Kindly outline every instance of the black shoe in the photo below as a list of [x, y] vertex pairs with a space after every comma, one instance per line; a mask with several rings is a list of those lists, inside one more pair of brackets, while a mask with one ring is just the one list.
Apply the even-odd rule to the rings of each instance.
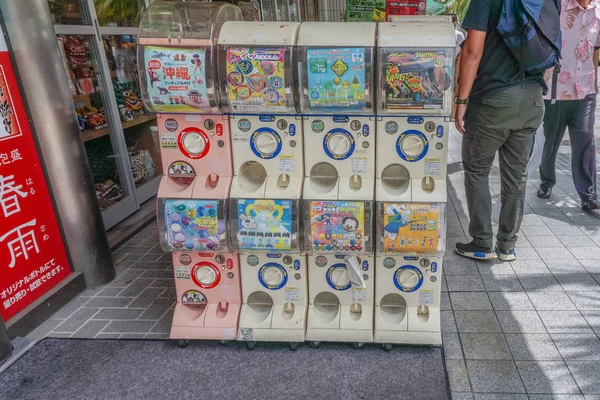
[[493, 259], [497, 257], [496, 253], [494, 252], [492, 248], [488, 248], [482, 247], [477, 245], [472, 242], [467, 243], [457, 243], [455, 249], [458, 254], [469, 258], [483, 260], [489, 259]]
[[542, 186], [538, 189], [537, 194], [537, 196], [538, 198], [547, 199], [551, 197], [552, 189], [551, 187], [542, 187]]
[[582, 201], [582, 209], [585, 211], [589, 211], [596, 210], [600, 209], [600, 202], [597, 200], [593, 199], [593, 200], [586, 201]]

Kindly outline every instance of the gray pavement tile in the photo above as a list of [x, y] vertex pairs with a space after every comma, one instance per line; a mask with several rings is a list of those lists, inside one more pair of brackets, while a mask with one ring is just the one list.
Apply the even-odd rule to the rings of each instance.
[[551, 334], [552, 339], [564, 359], [568, 361], [600, 361], [600, 339], [594, 334]]
[[463, 258], [459, 260], [452, 260], [444, 261], [443, 265], [445, 276], [456, 275], [472, 275], [477, 273], [477, 265], [475, 261], [467, 258]]
[[536, 214], [530, 213], [532, 214], [526, 214], [523, 216], [522, 225], [525, 226], [534, 226], [536, 225], [541, 226], [545, 226], [545, 224], [540, 217]]
[[455, 333], [443, 333], [442, 336], [444, 355], [446, 359], [451, 360], [460, 360], [464, 358], [461, 346], [459, 335]]
[[137, 340], [144, 339], [146, 335], [145, 333], [122, 333], [124, 334], [120, 334], [119, 339], [132, 340]]
[[442, 276], [441, 287], [441, 292], [448, 292], [448, 289], [445, 275]]
[[142, 276], [143, 278], [160, 279], [170, 279], [172, 280], [174, 276], [173, 270], [171, 269], [167, 269], [163, 270], [146, 270]]
[[567, 361], [567, 364], [581, 391], [585, 395], [600, 395], [600, 363], [587, 361]]
[[99, 311], [93, 318], [95, 320], [133, 320], [140, 316], [143, 310], [139, 309], [115, 308], [104, 308]]
[[449, 295], [452, 303], [452, 307], [455, 311], [472, 310], [491, 310], [493, 309], [489, 299], [487, 293], [483, 292], [454, 292]]
[[504, 262], [496, 260], [481, 262], [480, 261], [476, 262], [480, 275], [514, 275], [515, 273], [511, 266], [510, 262]]
[[470, 360], [512, 360], [510, 351], [503, 334], [499, 333], [460, 333], [460, 339], [463, 344], [463, 348], [465, 359]]
[[448, 286], [448, 291], [452, 292], [459, 291], [485, 291], [484, 285], [480, 275], [479, 274], [475, 275], [471, 275], [449, 276], [446, 277], [446, 281]]
[[535, 360], [543, 361], [562, 360], [562, 358], [551, 338], [548, 334], [506, 334], [505, 337], [511, 352], [514, 359], [522, 361]]
[[587, 274], [587, 272], [580, 262], [576, 260], [558, 260], [554, 261], [546, 261], [546, 264], [549, 270], [555, 275], [560, 274]]
[[63, 319], [59, 319], [49, 318], [37, 327], [26, 336], [26, 340], [35, 341], [43, 339], [45, 337], [54, 329], [64, 321]]
[[72, 333], [64, 332], [52, 332], [48, 334], [48, 337], [57, 338], [68, 338], [70, 337]]
[[564, 246], [568, 248], [581, 247], [589, 247], [596, 246], [593, 240], [588, 237], [584, 235], [575, 236], [571, 236], [560, 236], [558, 237]]
[[488, 393], [474, 393], [474, 400], [529, 400], [528, 396], [525, 394], [508, 394]]
[[172, 277], [170, 278], [163, 278], [155, 279], [149, 287], [154, 288], [166, 288], [175, 287], [175, 281]]
[[525, 393], [525, 391], [515, 365], [513, 361], [499, 361], [467, 360], [467, 368], [469, 376], [474, 392], [501, 393]]
[[140, 320], [145, 319], [158, 320], [167, 310], [175, 305], [176, 300], [174, 299], [160, 298], [156, 298], [150, 305], [147, 310], [142, 313], [139, 318]]
[[536, 311], [497, 311], [496, 313], [501, 326], [504, 333], [546, 333], [546, 330]]
[[541, 260], [541, 257], [539, 255], [538, 251], [533, 247], [523, 247], [519, 245], [520, 239], [516, 246], [517, 258], [520, 260]]
[[93, 338], [110, 322], [108, 321], [88, 320], [84, 325], [71, 335], [71, 338]]
[[556, 395], [544, 394], [530, 394], [529, 396], [529, 400], [586, 400], [584, 396], [583, 395], [571, 394], [560, 394]]
[[563, 291], [563, 287], [561, 286], [553, 275], [546, 275], [518, 275], [519, 280], [525, 291], [543, 291], [550, 292]]
[[485, 287], [488, 292], [519, 292], [524, 290], [517, 276], [515, 275], [483, 275], [482, 277]]
[[538, 313], [549, 333], [593, 333], [593, 332], [586, 320], [579, 311], [539, 311]]
[[555, 234], [546, 226], [534, 225], [536, 226], [523, 226], [521, 227], [521, 231], [531, 242], [531, 238], [537, 236], [554, 236]]
[[107, 286], [102, 289], [97, 295], [97, 296], [104, 297], [113, 297], [117, 296], [120, 292], [124, 290], [122, 287], [115, 287]]
[[489, 292], [488, 295], [494, 308], [496, 311], [519, 310], [523, 311], [534, 310], [533, 304], [530, 302], [529, 298], [525, 292]]
[[452, 309], [452, 305], [450, 299], [449, 292], [441, 292], [440, 301], [440, 310], [443, 311], [451, 311]]
[[579, 310], [600, 310], [600, 291], [581, 291], [579, 292], [567, 292], [567, 293], [575, 305]]
[[76, 297], [52, 315], [51, 318], [58, 319], [66, 319], [91, 299], [87, 297]]
[[120, 336], [120, 334], [116, 333], [99, 333], [93, 338], [98, 339], [118, 339]]
[[464, 360], [451, 360], [447, 359], [445, 361], [447, 370], [450, 389], [453, 392], [467, 392], [471, 390], [469, 383], [469, 377], [467, 372], [466, 365]]
[[54, 329], [54, 331], [59, 332], [67, 332], [71, 333], [77, 330], [95, 314], [98, 312], [98, 308], [81, 308], [75, 312], [68, 318]]
[[456, 311], [455, 315], [457, 327], [459, 332], [474, 333], [490, 333], [501, 332], [500, 326], [494, 312], [492, 311]]
[[164, 270], [170, 268], [173, 264], [171, 260], [167, 260], [163, 261], [140, 261], [135, 264], [130, 268], [140, 270], [155, 271], [159, 271]]
[[549, 226], [552, 231], [555, 235], [559, 237], [570, 236], [579, 236], [583, 234], [585, 234], [578, 226], [574, 226], [571, 221], [570, 223], [569, 221], [569, 225], [565, 226], [563, 225], [553, 226]]
[[169, 338], [169, 334], [163, 333], [149, 333], [144, 336], [144, 339], [149, 340], [168, 340]]
[[579, 389], [567, 367], [563, 361], [517, 361], [516, 364], [527, 393], [550, 394], [580, 394]]
[[169, 288], [165, 288], [164, 291], [160, 296], [162, 298], [176, 299], [176, 291], [175, 287], [167, 287]]
[[528, 236], [527, 238], [534, 248], [539, 249], [550, 247], [557, 247], [564, 248], [564, 246], [557, 236]]
[[173, 308], [169, 310], [168, 310], [152, 329], [150, 333], [170, 333], [173, 317], [174, 308]]
[[133, 297], [95, 297], [90, 300], [85, 306], [86, 307], [109, 308], [119, 308], [126, 307], [133, 299]]
[[561, 286], [565, 291], [600, 291], [600, 286], [590, 274], [587, 273], [583, 274], [560, 274], [554, 275]]
[[571, 252], [565, 247], [561, 246], [562, 247], [545, 247], [538, 250], [538, 252], [543, 261], [571, 260], [575, 260], [575, 258]]
[[441, 329], [442, 333], [448, 333], [457, 332], [456, 322], [455, 320], [454, 313], [451, 311], [442, 311], [440, 312], [441, 324]]
[[579, 260], [579, 262], [589, 273], [600, 273], [600, 259], [583, 259]]
[[110, 286], [115, 287], [121, 287], [125, 288], [132, 282], [140, 276], [143, 272], [142, 270], [128, 269], [110, 283]]
[[127, 321], [111, 321], [107, 327], [101, 332], [105, 333], [148, 333], [152, 329], [156, 322], [157, 321], [144, 321], [131, 320]]
[[529, 292], [528, 294], [529, 298], [537, 311], [565, 311], [578, 310], [567, 294], [563, 292]]
[[128, 308], [142, 308], [147, 309], [155, 300], [165, 290], [161, 288], [150, 288], [145, 290], [136, 298], [129, 304]]
[[581, 313], [591, 327], [595, 332], [595, 333], [600, 334], [600, 311], [582, 311]]
[[511, 266], [515, 273], [519, 275], [530, 274], [536, 274], [534, 275], [543, 274], [551, 274], [545, 263], [541, 260], [525, 260], [517, 259], [517, 260], [510, 262]]
[[153, 282], [153, 279], [138, 278], [132, 282], [124, 289], [119, 293], [119, 297], [136, 297], [147, 287]]

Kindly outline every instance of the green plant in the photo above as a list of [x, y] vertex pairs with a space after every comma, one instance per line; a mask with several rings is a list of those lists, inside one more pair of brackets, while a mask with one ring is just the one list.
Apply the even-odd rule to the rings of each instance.
[[446, 4], [446, 14], [456, 14], [460, 22], [462, 22], [465, 16], [469, 6], [471, 0], [448, 0]]
[[145, 7], [143, 0], [94, 0], [98, 20], [101, 25], [105, 25], [109, 23], [116, 23], [120, 26], [137, 26]]

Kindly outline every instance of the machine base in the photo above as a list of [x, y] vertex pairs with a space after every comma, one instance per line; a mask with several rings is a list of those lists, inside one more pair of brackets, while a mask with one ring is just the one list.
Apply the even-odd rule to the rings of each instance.
[[238, 332], [237, 341], [244, 341], [267, 342], [305, 342], [305, 331], [303, 326], [302, 329], [266, 329], [248, 328], [240, 327]]
[[[178, 303], [175, 309], [170, 336], [171, 339], [188, 339], [211, 340], [235, 340], [238, 329], [238, 322], [241, 308], [241, 304], [229, 304], [229, 309], [226, 317], [222, 320], [211, 318], [211, 321], [222, 322], [218, 324], [205, 325], [207, 312], [203, 313], [197, 320], [189, 320], [189, 312], [182, 303]], [[183, 325], [181, 321], [188, 321]]]
[[437, 346], [442, 344], [441, 332], [427, 332], [407, 331], [375, 330], [375, 343], [405, 344], [406, 345], [426, 345]]
[[321, 329], [309, 328], [306, 332], [306, 341], [322, 342], [320, 341], [327, 342], [372, 343], [374, 338], [373, 335], [373, 330], [338, 329]]

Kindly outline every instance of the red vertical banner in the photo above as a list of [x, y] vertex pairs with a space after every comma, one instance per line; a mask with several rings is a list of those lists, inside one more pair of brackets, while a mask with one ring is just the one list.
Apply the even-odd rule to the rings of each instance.
[[388, 0], [386, 2], [386, 13], [388, 21], [390, 21], [392, 17], [396, 16], [409, 15], [425, 15], [426, 11], [426, 0], [404, 0], [400, 1]]
[[28, 306], [63, 280], [71, 273], [66, 252], [42, 167], [11, 61], [4, 38], [0, 29], [0, 315], [6, 321]]

